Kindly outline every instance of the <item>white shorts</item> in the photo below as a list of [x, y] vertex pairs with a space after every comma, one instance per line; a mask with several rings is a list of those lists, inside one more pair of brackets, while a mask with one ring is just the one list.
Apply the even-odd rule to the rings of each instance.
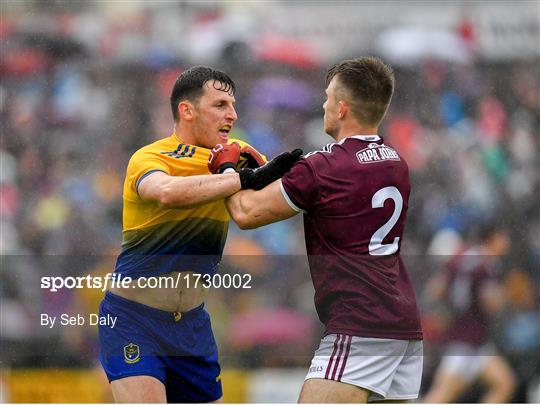
[[423, 345], [421, 340], [402, 340], [359, 337], [341, 334], [332, 334], [324, 337], [316, 351], [307, 375], [305, 379], [322, 378], [350, 384], [372, 391], [367, 401], [388, 400], [402, 400], [418, 398], [421, 381], [423, 365]]
[[440, 369], [448, 373], [459, 376], [467, 381], [474, 381], [484, 369], [491, 358], [497, 354], [494, 346], [490, 344], [486, 344], [480, 347], [476, 347], [470, 344], [462, 342], [452, 342], [447, 347], [440, 362]]

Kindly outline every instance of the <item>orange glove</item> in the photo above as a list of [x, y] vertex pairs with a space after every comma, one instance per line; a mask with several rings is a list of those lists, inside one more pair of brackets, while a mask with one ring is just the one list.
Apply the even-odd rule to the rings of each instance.
[[230, 144], [217, 144], [212, 150], [208, 162], [208, 169], [214, 174], [219, 173], [223, 173], [226, 169], [231, 168], [235, 170], [237, 165], [240, 158], [240, 147], [238, 143], [234, 142]]

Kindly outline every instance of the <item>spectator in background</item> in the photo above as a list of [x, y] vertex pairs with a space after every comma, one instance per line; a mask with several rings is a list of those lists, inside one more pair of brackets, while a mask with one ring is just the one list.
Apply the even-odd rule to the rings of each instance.
[[489, 325], [490, 317], [500, 312], [505, 302], [503, 286], [500, 281], [502, 269], [501, 258], [509, 252], [510, 242], [508, 230], [502, 225], [489, 224], [482, 227], [479, 233], [479, 244], [465, 249], [453, 257], [449, 262], [446, 269], [435, 276], [428, 284], [426, 292], [432, 302], [446, 299], [454, 316], [450, 327], [447, 347], [435, 376], [432, 386], [424, 398], [425, 403], [445, 403], [457, 401], [467, 388], [479, 379], [486, 384], [487, 390], [481, 402], [494, 403], [510, 402], [516, 383], [516, 377], [504, 358], [498, 355], [489, 337], [490, 333]]

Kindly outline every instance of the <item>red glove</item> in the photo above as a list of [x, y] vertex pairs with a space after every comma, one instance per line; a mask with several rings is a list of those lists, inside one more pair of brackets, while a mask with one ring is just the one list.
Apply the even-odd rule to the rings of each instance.
[[236, 166], [240, 157], [240, 147], [238, 143], [234, 142], [230, 144], [217, 144], [212, 150], [207, 164], [210, 171], [214, 174], [218, 173], [222, 173], [229, 168], [236, 169]]
[[240, 150], [240, 156], [245, 159], [243, 162], [239, 162], [240, 164], [238, 168], [244, 168], [246, 167], [254, 169], [261, 166], [265, 165], [266, 161], [264, 159], [262, 155], [249, 145], [244, 145]]

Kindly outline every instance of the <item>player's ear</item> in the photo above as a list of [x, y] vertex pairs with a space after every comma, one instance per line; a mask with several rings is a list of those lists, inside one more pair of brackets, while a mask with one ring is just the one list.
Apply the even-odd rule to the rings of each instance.
[[193, 104], [186, 100], [187, 101], [181, 101], [178, 105], [178, 110], [180, 118], [180, 120], [188, 121], [192, 121], [194, 112]]
[[340, 100], [338, 103], [339, 107], [338, 116], [339, 119], [341, 119], [345, 118], [348, 112], [349, 108], [348, 103], [344, 100]]

